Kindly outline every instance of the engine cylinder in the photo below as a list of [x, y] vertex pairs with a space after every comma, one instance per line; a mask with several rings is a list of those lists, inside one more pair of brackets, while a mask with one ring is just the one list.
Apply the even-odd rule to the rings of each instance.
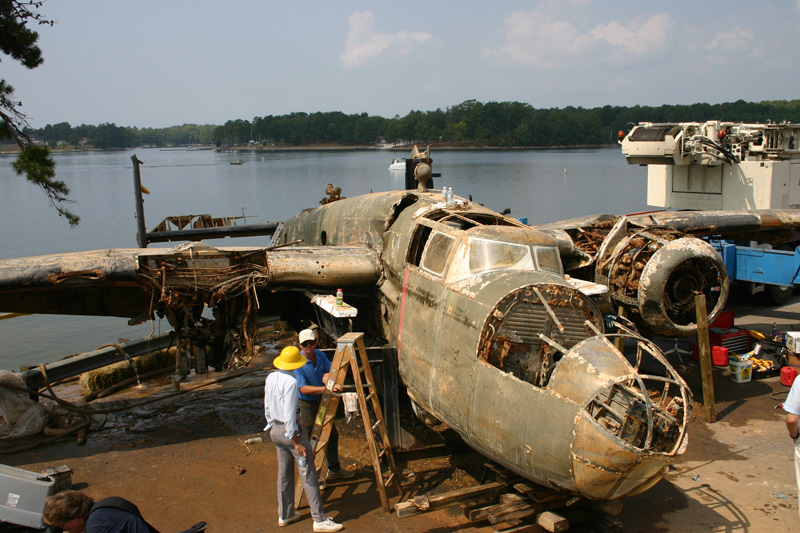
[[615, 248], [613, 260], [604, 264], [605, 272], [600, 273], [607, 281], [611, 298], [631, 310], [630, 318], [657, 334], [667, 336], [687, 336], [696, 333], [695, 296], [701, 293], [705, 295], [709, 323], [713, 321], [723, 309], [727, 300], [729, 285], [728, 273], [721, 257], [711, 245], [700, 239], [685, 236], [673, 230], [652, 229], [636, 232], [628, 236]]

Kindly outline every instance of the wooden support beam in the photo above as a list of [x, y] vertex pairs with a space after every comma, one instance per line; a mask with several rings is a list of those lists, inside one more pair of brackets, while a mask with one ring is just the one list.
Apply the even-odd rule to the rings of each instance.
[[[496, 497], [507, 489], [502, 483], [496, 482], [486, 484], [429, 496], [427, 498], [427, 510], [433, 511], [473, 501], [486, 499], [492, 497]], [[399, 518], [404, 518], [424, 512], [411, 500], [405, 502], [401, 502], [395, 505], [395, 512]]]
[[704, 409], [706, 414], [706, 422], [711, 423], [716, 422], [715, 403], [715, 399], [711, 361], [706, 299], [704, 294], [697, 294], [695, 300], [698, 347], [698, 357], [700, 362]]
[[[620, 336], [615, 339], [615, 346], [620, 352], [624, 354], [625, 337]], [[620, 304], [617, 315], [624, 318], [626, 314], [626, 308]]]
[[567, 519], [560, 515], [550, 511], [546, 511], [537, 515], [536, 519], [537, 525], [553, 533], [561, 533], [569, 530], [569, 523]]
[[535, 514], [535, 509], [531, 507], [531, 505], [523, 501], [508, 504], [494, 508], [489, 514], [487, 519], [491, 524], [495, 525], [517, 519], [521, 519]]

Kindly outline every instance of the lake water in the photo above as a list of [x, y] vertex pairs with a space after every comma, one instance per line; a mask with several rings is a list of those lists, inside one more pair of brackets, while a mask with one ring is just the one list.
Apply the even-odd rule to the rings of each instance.
[[[136, 230], [132, 154], [142, 161], [141, 182], [152, 194], [145, 196], [145, 218], [148, 231], [169, 215], [210, 214], [217, 217], [246, 215], [248, 223], [284, 221], [304, 208], [317, 206], [329, 183], [342, 188], [343, 197], [404, 187], [403, 173], [387, 169], [393, 157], [407, 156], [409, 152], [381, 150], [327, 151], [289, 151], [262, 153], [222, 153], [214, 151], [191, 151], [139, 149], [126, 151], [55, 154], [57, 177], [70, 187], [71, 210], [81, 217], [80, 225], [73, 229], [50, 207], [42, 191], [12, 171], [14, 155], [0, 154], [0, 259], [108, 248], [136, 248]], [[432, 151], [433, 169], [443, 177], [434, 179], [435, 187], [450, 186], [456, 195], [465, 196], [496, 210], [511, 209], [511, 216], [528, 218], [530, 225], [598, 213], [620, 214], [646, 210], [646, 168], [627, 164], [618, 146], [592, 149], [499, 151]], [[130, 327], [123, 318], [34, 315], [0, 321], [0, 369], [19, 370], [18, 366], [51, 362], [70, 354], [84, 352], [120, 338], [134, 339], [169, 330], [167, 322]], [[270, 237], [212, 240], [211, 245], [266, 245]], [[230, 165], [235, 159], [247, 161], [243, 165]], [[176, 243], [154, 245], [172, 248]]]

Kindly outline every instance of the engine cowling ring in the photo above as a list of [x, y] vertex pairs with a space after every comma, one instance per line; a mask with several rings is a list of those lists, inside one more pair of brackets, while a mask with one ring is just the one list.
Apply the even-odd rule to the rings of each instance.
[[668, 242], [653, 254], [642, 271], [639, 281], [638, 298], [638, 318], [654, 333], [667, 336], [687, 336], [696, 333], [695, 295], [701, 292], [706, 295], [708, 322], [712, 322], [723, 310], [727, 300], [729, 288], [729, 277], [721, 256], [712, 246], [703, 240], [691, 237], [683, 237]]

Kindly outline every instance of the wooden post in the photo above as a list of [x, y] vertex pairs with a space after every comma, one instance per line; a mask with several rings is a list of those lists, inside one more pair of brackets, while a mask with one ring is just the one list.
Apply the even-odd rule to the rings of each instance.
[[700, 362], [703, 396], [703, 400], [707, 422], [712, 423], [716, 421], [715, 404], [715, 397], [713, 385], [712, 366], [711, 360], [706, 299], [704, 294], [697, 294], [695, 300], [698, 347], [698, 358]]
[[137, 243], [140, 248], [146, 248], [148, 244], [145, 224], [142, 191], [139, 166], [143, 163], [134, 154], [131, 158], [133, 163], [134, 183], [134, 189], [136, 205], [137, 231]]
[[[615, 345], [619, 352], [624, 354], [625, 337], [620, 336], [615, 339]], [[618, 309], [618, 316], [625, 317], [625, 312], [626, 308], [620, 305]]]

